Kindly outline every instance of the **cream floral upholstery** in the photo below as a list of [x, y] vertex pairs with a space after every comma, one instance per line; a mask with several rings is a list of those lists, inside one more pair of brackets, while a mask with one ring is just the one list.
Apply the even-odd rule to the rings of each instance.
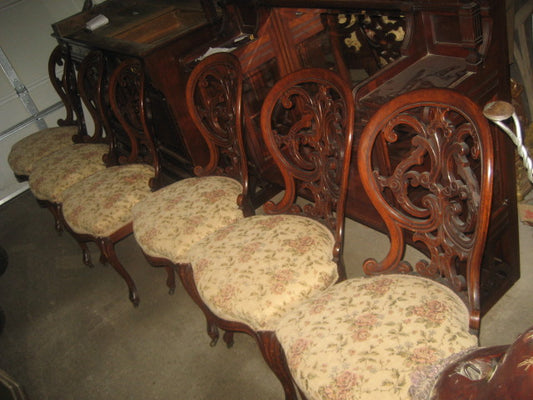
[[281, 319], [275, 332], [285, 352], [293, 377], [308, 399], [408, 400], [411, 376], [421, 369], [453, 354], [477, 345], [477, 337], [469, 333], [469, 315], [465, 305], [452, 290], [435, 281], [412, 275], [386, 275], [377, 277], [351, 279], [338, 284], [302, 304]]
[[32, 171], [34, 163], [38, 160], [62, 148], [73, 144], [72, 138], [78, 131], [77, 126], [66, 126], [64, 127], [55, 127], [42, 130], [28, 136], [15, 143], [12, 147], [8, 157], [8, 162], [11, 168], [16, 175], [29, 176]]
[[323, 290], [338, 280], [337, 264], [332, 260], [332, 249], [334, 239], [330, 231], [321, 223], [306, 217], [290, 215], [269, 216], [258, 215], [243, 219], [218, 231], [191, 247], [189, 254], [194, 273], [195, 284], [204, 302], [217, 316], [231, 321], [242, 322], [257, 331], [274, 329], [279, 318], [288, 312], [290, 307], [313, 294]]
[[206, 177], [185, 179], [172, 184], [154, 193], [133, 208], [133, 226], [135, 238], [145, 253], [153, 257], [161, 257], [169, 260], [177, 264], [189, 262], [185, 256], [192, 244], [221, 228], [243, 218], [243, 214], [237, 204], [237, 198], [242, 192], [242, 185], [232, 178], [219, 176]]
[[29, 182], [30, 188], [35, 197], [39, 199], [57, 203], [61, 203], [63, 191], [72, 185], [76, 183], [98, 171], [105, 169], [105, 164], [102, 158], [108, 151], [108, 146], [104, 144], [76, 144], [59, 150], [37, 161], [34, 165], [33, 171], [29, 177]]
[[108, 168], [96, 173], [66, 189], [63, 195], [63, 214], [67, 223], [74, 232], [81, 234], [89, 234], [96, 237], [108, 237], [122, 227], [132, 222], [131, 210], [135, 204], [150, 194], [149, 180], [154, 177], [154, 168], [145, 164], [129, 164], [131, 165], [116, 166]]

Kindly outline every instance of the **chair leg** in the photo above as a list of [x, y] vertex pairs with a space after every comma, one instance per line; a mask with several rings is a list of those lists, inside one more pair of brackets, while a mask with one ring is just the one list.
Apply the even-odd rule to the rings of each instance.
[[169, 289], [169, 293], [170, 295], [174, 294], [176, 288], [175, 277], [176, 271], [175, 273], [176, 265], [166, 258], [153, 257], [147, 254], [143, 251], [144, 256], [152, 267], [157, 268], [164, 267], [167, 273], [166, 285]]
[[117, 256], [115, 251], [114, 244], [109, 238], [99, 238], [97, 241], [99, 247], [102, 253], [106, 259], [112, 266], [119, 275], [123, 278], [127, 285], [129, 290], [129, 298], [132, 303], [136, 308], [138, 306], [140, 301], [135, 284], [133, 280], [129, 274], [120, 262]]
[[74, 238], [80, 247], [82, 251], [82, 260], [84, 264], [90, 268], [94, 268], [90, 255], [89, 249], [87, 245], [88, 242], [93, 241], [88, 235], [84, 235], [78, 234], [72, 230], [68, 224], [65, 220], [62, 213], [62, 208], [61, 204], [56, 204], [57, 207], [55, 208], [60, 225]]
[[174, 294], [176, 288], [175, 277], [175, 267], [171, 266], [167, 266], [165, 267], [167, 274], [167, 278], [166, 282], [167, 286], [169, 289], [169, 294]]
[[50, 201], [41, 200], [37, 199], [37, 201], [40, 207], [48, 209], [52, 215], [54, 219], [54, 225], [55, 229], [60, 236], [62, 234], [63, 228], [61, 216], [61, 204], [49, 202]]
[[298, 395], [287, 364], [284, 352], [274, 332], [268, 331], [256, 332], [246, 325], [236, 322], [231, 322], [220, 319], [205, 305], [196, 287], [193, 270], [191, 264], [179, 264], [176, 268], [185, 289], [193, 300], [200, 308], [203, 312], [207, 321], [207, 331], [212, 340], [210, 344], [212, 346], [216, 345], [219, 337], [218, 327], [225, 330], [223, 339], [230, 348], [233, 344], [233, 336], [234, 332], [243, 332], [248, 334], [255, 338], [259, 346], [264, 359], [282, 385], [285, 395], [285, 400], [298, 400]]
[[191, 264], [180, 264], [176, 266], [178, 274], [185, 289], [194, 302], [198, 305], [204, 314], [207, 324], [207, 334], [211, 339], [210, 346], [214, 347], [218, 341], [219, 337], [219, 333], [215, 318], [211, 311], [209, 309], [203, 302], [197, 290], [194, 280], [194, 276]]
[[255, 336], [265, 361], [281, 383], [285, 394], [285, 400], [297, 400], [298, 396], [297, 391], [290, 372], [286, 359], [285, 354], [274, 332], [270, 331], [255, 332]]

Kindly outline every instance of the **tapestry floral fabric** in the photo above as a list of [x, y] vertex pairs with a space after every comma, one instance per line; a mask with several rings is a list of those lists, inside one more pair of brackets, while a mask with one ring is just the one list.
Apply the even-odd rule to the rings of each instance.
[[33, 170], [29, 177], [29, 185], [31, 190], [35, 197], [39, 199], [57, 203], [61, 203], [63, 191], [72, 185], [80, 181], [96, 172], [106, 168], [103, 157], [108, 151], [108, 146], [104, 144], [74, 144], [74, 145], [66, 147], [40, 159], [34, 165]]
[[77, 126], [67, 126], [63, 127], [55, 127], [42, 130], [28, 136], [15, 143], [12, 147], [8, 156], [8, 163], [15, 174], [25, 176], [29, 176], [32, 171], [34, 163], [41, 158], [54, 152], [66, 146], [73, 145], [72, 137], [78, 132]]
[[96, 173], [66, 189], [63, 194], [63, 215], [68, 225], [76, 232], [80, 234], [89, 234], [96, 237], [107, 237], [122, 227], [132, 222], [132, 216], [131, 211], [133, 206], [151, 193], [149, 182], [155, 173], [153, 167], [145, 164], [132, 164], [110, 167]]
[[221, 228], [243, 218], [243, 214], [237, 204], [237, 198], [242, 192], [242, 185], [234, 179], [221, 176], [210, 176], [206, 177], [185, 179], [172, 184], [155, 192], [142, 201], [136, 204], [133, 210], [133, 226], [135, 238], [145, 253], [153, 257], [160, 257], [168, 259], [175, 263], [185, 263], [189, 261], [185, 256], [192, 244]]
[[418, 371], [451, 355], [477, 345], [477, 337], [469, 333], [469, 315], [465, 304], [452, 290], [432, 280], [412, 275], [386, 275], [382, 276], [351, 279], [337, 284], [315, 297], [303, 303], [280, 320], [276, 330], [276, 334], [285, 352], [291, 372], [296, 382], [309, 400], [406, 400], [410, 399], [411, 376]]
[[214, 233], [192, 246], [188, 254], [193, 269], [196, 286], [205, 304], [218, 316], [227, 320], [241, 322], [256, 330], [273, 330], [279, 318], [287, 313], [294, 305], [328, 287], [338, 280], [337, 264], [331, 259], [334, 242], [333, 234], [321, 223], [306, 217], [290, 215], [258, 215], [243, 219]]

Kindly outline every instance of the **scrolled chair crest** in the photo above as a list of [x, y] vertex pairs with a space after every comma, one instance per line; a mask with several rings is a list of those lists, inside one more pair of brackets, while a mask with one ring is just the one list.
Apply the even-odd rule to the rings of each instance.
[[[265, 206], [269, 212], [284, 212], [288, 207], [295, 213], [304, 206], [306, 214], [323, 220], [330, 228], [334, 228], [336, 222], [330, 211], [336, 208], [341, 183], [338, 179], [339, 171], [343, 168], [345, 133], [349, 124], [347, 108], [344, 98], [329, 81], [318, 77], [311, 81], [297, 82], [283, 92], [273, 93], [265, 101], [263, 107], [271, 107], [271, 103], [276, 103], [270, 121], [262, 120], [262, 126], [266, 144], [272, 154], [284, 178], [288, 196], [286, 202], [282, 201], [276, 205], [268, 202]], [[299, 194], [312, 202], [303, 206], [297, 205], [288, 199]]]
[[422, 99], [396, 108], [394, 103], [383, 111], [383, 120], [366, 129], [374, 129], [372, 140], [361, 144], [359, 151], [369, 177], [366, 181], [372, 200], [391, 232], [392, 241], [390, 255], [380, 263], [375, 260], [367, 260], [363, 268], [369, 273], [387, 270], [409, 273], [414, 268], [403, 259], [404, 231], [410, 231], [412, 240], [422, 246], [429, 253], [429, 261], [423, 260], [416, 263], [414, 269], [422, 275], [431, 277], [444, 276], [457, 291], [466, 287], [467, 265], [471, 260], [479, 232], [479, 219], [481, 204], [481, 182], [492, 169], [483, 159], [484, 152], [491, 151], [481, 133], [486, 127], [471, 109], [473, 105], [463, 108], [452, 91], [443, 91], [450, 97], [449, 101], [433, 101], [430, 91], [419, 91]]

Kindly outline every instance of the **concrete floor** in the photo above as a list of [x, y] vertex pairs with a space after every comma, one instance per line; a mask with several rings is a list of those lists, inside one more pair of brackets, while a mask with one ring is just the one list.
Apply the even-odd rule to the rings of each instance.
[[[0, 306], [6, 314], [6, 325], [0, 337], [0, 367], [21, 383], [31, 400], [160, 399], [282, 399], [282, 391], [278, 382], [264, 363], [254, 342], [247, 335], [237, 335], [234, 347], [228, 350], [222, 342], [212, 349], [206, 334], [204, 316], [179, 286], [173, 296], [167, 294], [164, 271], [150, 267], [143, 257], [133, 238], [129, 237], [117, 245], [117, 253], [136, 282], [141, 299], [140, 308], [134, 308], [128, 300], [126, 286], [112, 268], [98, 264], [98, 254], [95, 248], [92, 254], [96, 267], [91, 269], [82, 265], [79, 247], [68, 234], [56, 235], [49, 211], [39, 208], [28, 191], [0, 207], [0, 244], [9, 254], [9, 266], [0, 280]], [[533, 266], [531, 260], [533, 227], [520, 224], [522, 277], [482, 320], [481, 345], [510, 343], [521, 332], [533, 324], [533, 301], [531, 297]], [[349, 276], [358, 276], [363, 258], [383, 256], [388, 242], [384, 236], [350, 221], [347, 227], [345, 259]]]

